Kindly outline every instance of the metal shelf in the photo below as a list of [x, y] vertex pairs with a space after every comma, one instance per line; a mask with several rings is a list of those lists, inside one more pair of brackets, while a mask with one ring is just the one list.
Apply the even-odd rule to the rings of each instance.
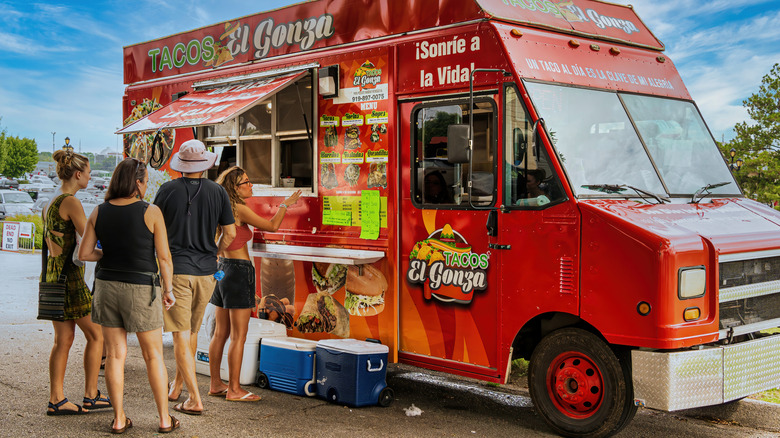
[[370, 250], [359, 250], [340, 248], [317, 247], [293, 245], [275, 244], [264, 244], [254, 243], [249, 252], [251, 256], [302, 261], [335, 263], [349, 265], [357, 265], [377, 262], [386, 256], [384, 251]]

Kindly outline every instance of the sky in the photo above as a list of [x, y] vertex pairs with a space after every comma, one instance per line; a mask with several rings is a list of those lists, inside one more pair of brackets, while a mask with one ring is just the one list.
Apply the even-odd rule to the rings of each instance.
[[[121, 103], [124, 94], [122, 48], [126, 46], [296, 3], [288, 0], [264, 0], [260, 3], [241, 0], [150, 0], [60, 1], [0, 0], [0, 127], [10, 135], [34, 139], [42, 152], [63, 146], [66, 135], [76, 150], [96, 153], [105, 149], [120, 151], [119, 136], [114, 134], [123, 121]], [[733, 125], [750, 119], [742, 102], [758, 90], [762, 79], [780, 59], [780, 0], [611, 0], [616, 3], [633, 5], [641, 19], [665, 45], [667, 57], [673, 61], [717, 141], [733, 139]]]

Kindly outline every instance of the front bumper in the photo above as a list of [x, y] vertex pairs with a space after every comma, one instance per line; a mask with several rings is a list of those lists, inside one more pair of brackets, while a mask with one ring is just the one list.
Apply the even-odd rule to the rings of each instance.
[[632, 360], [634, 397], [636, 405], [667, 411], [671, 411], [720, 404], [762, 391], [780, 386], [780, 372], [778, 368], [780, 361], [780, 333], [762, 338], [726, 346], [706, 346], [697, 350], [670, 352], [644, 351], [638, 350], [632, 351]]

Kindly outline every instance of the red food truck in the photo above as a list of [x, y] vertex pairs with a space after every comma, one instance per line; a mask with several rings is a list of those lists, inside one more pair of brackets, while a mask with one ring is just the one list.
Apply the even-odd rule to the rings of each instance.
[[554, 431], [567, 436], [607, 436], [625, 427], [640, 406], [669, 411], [724, 403], [780, 385], [780, 335], [766, 332], [780, 325], [780, 213], [745, 197], [732, 176], [696, 106], [661, 43], [629, 7], [592, 0], [322, 0], [251, 15], [124, 48], [124, 153], [150, 163], [152, 187], [177, 176], [167, 162], [182, 142], [196, 137], [221, 155], [210, 177], [231, 165], [241, 165], [254, 183], [250, 207], [268, 218], [293, 190], [303, 189], [302, 201], [290, 209], [278, 233], [256, 233], [251, 248], [257, 268], [258, 298], [287, 300], [288, 335], [320, 340], [334, 336], [377, 339], [390, 347], [390, 360], [500, 383], [507, 382], [512, 358], [529, 358], [529, 386], [535, 407]]

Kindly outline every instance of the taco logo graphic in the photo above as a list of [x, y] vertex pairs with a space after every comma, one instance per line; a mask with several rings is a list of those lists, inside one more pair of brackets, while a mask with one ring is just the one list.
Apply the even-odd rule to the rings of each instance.
[[409, 267], [407, 273], [407, 281], [414, 284], [423, 284], [424, 296], [427, 300], [433, 298], [443, 302], [454, 302], [468, 305], [472, 300], [474, 290], [481, 291], [487, 289], [487, 278], [486, 271], [489, 266], [489, 254], [474, 254], [461, 234], [453, 230], [448, 223], [441, 229], [435, 231], [429, 235], [427, 239], [417, 242], [410, 253]]
[[366, 89], [374, 89], [381, 81], [381, 76], [382, 70], [375, 68], [374, 64], [367, 60], [354, 72], [353, 85], [361, 88], [361, 90]]

